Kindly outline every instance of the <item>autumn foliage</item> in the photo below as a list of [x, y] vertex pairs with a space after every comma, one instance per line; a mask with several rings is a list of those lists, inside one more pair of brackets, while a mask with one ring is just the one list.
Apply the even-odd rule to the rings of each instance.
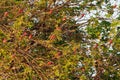
[[120, 78], [120, 26], [119, 28], [120, 22], [120, 8], [118, 4], [113, 4], [108, 0], [1, 0], [0, 3], [0, 80], [119, 80]]

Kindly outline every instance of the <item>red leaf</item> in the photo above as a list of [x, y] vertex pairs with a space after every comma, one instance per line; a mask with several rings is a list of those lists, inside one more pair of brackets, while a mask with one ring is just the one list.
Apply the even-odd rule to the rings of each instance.
[[54, 35], [50, 35], [49, 39], [50, 37], [50, 40], [52, 40], [56, 39], [56, 36], [53, 34]]
[[98, 48], [98, 44], [96, 43], [94, 47], [94, 49]]
[[56, 27], [56, 30], [61, 31], [61, 28], [60, 27]]
[[4, 12], [4, 17], [7, 17], [8, 16], [8, 12]]
[[49, 14], [52, 14], [53, 11], [54, 10], [50, 9]]
[[29, 37], [30, 40], [32, 38], [32, 34], [30, 34]]
[[68, 18], [65, 17], [61, 20], [64, 21]]
[[111, 45], [113, 41], [113, 40], [110, 39], [109, 41], [109, 45]]
[[81, 18], [85, 16], [85, 14], [81, 14]]
[[27, 34], [27, 32], [25, 32], [24, 31], [23, 36], [26, 36]]
[[7, 39], [4, 38], [2, 42], [5, 43], [7, 42]]
[[48, 65], [52, 65], [54, 63], [50, 61], [46, 64]]
[[23, 9], [19, 9], [18, 13], [23, 13]]

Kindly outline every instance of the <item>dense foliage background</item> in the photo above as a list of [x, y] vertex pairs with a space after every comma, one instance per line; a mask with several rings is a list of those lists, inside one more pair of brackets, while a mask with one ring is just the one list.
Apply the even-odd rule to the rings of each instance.
[[120, 7], [116, 0], [114, 4], [109, 1], [111, 0], [0, 0], [0, 80], [119, 80], [120, 78], [120, 26], [119, 28], [120, 22]]

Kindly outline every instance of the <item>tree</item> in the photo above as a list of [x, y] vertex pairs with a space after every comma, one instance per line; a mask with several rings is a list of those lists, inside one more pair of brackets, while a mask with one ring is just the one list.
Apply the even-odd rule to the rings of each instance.
[[[120, 61], [119, 63], [120, 57], [120, 44], [119, 27], [120, 21], [119, 14], [120, 8], [118, 4], [113, 5], [107, 0], [100, 0], [96, 1], [92, 0], [38, 0], [28, 0], [30, 1], [24, 0], [5, 0], [0, 2], [0, 36], [0, 79], [2, 80], [6, 79], [7, 80], [16, 80], [14, 79], [23, 80], [48, 80], [46, 79], [53, 80], [120, 80]], [[119, 11], [118, 12], [118, 16], [114, 19], [115, 10]], [[101, 14], [102, 11], [105, 15]], [[116, 30], [117, 27], [117, 32]]]

